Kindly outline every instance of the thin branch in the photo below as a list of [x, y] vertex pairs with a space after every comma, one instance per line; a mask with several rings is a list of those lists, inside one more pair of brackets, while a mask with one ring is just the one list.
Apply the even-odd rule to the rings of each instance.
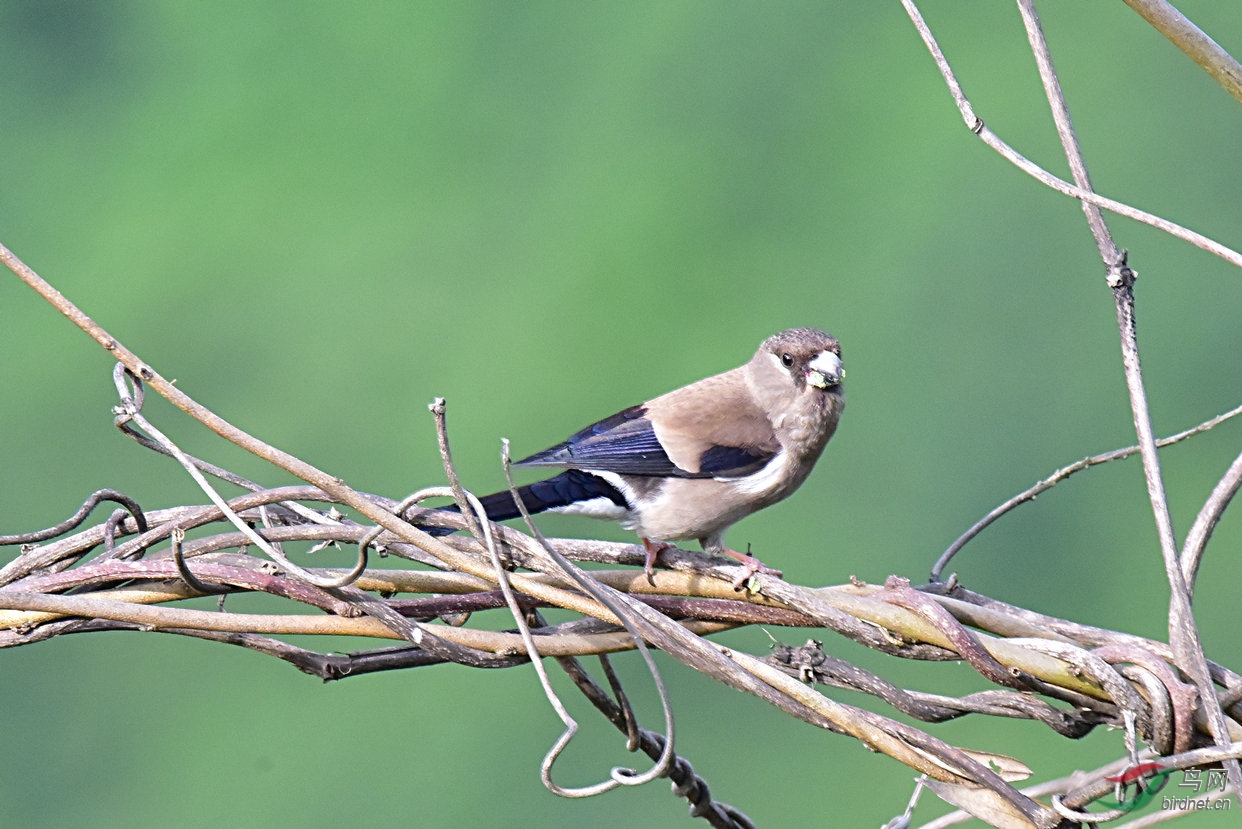
[[[1010, 498], [987, 513], [951, 544], [941, 555], [931, 570], [930, 579], [933, 583], [940, 582], [942, 573], [954, 556], [968, 543], [999, 518], [1021, 504], [1035, 500], [1037, 496], [1078, 472], [1094, 466], [1129, 457], [1139, 452], [1141, 447], [1134, 445], [1083, 458], [1058, 470], [1026, 490]], [[1156, 445], [1161, 448], [1175, 444], [1189, 437], [1203, 433], [1242, 413], [1241, 405], [1186, 430], [1156, 441]], [[1187, 578], [1188, 585], [1193, 583], [1193, 570], [1188, 569], [1188, 554], [1190, 539], [1196, 536], [1193, 527], [1182, 554], [1184, 571], [1189, 574]], [[1212, 520], [1212, 526], [1219, 518], [1219, 511]], [[1201, 513], [1201, 520], [1206, 522], [1208, 518]], [[1219, 508], [1223, 512], [1227, 499]], [[1197, 568], [1197, 557], [1193, 563]], [[1210, 527], [1206, 530], [1210, 536]]]
[[109, 489], [102, 489], [93, 493], [72, 516], [58, 524], [42, 530], [20, 534], [0, 536], [0, 546], [26, 545], [35, 544], [60, 536], [80, 525], [99, 503], [106, 501], [114, 502], [123, 506], [135, 520], [140, 532], [145, 532], [148, 527], [146, 519], [137, 502], [122, 493]]
[[905, 763], [936, 780], [982, 787], [1036, 826], [1050, 826], [1056, 823], [1049, 809], [1021, 794], [985, 765], [967, 754], [924, 733], [884, 717], [828, 699], [767, 663], [748, 654], [722, 649], [724, 653], [746, 670], [805, 706], [823, 719], [825, 726], [844, 731], [894, 757], [901, 757]]
[[[691, 816], [703, 818], [711, 825], [720, 829], [754, 829], [754, 825], [743, 813], [731, 806], [713, 800], [706, 782], [694, 770], [690, 763], [679, 755], [674, 755], [668, 774], [675, 793], [691, 803]], [[623, 707], [611, 699], [594, 681], [576, 659], [561, 658], [557, 661], [590, 702], [621, 731], [628, 734], [633, 727]], [[636, 729], [635, 744], [631, 750], [641, 750], [653, 761], [660, 762], [666, 752], [667, 742], [663, 735], [644, 729]]]
[[[613, 768], [609, 781], [595, 786], [565, 789], [551, 779], [551, 767], [572, 738], [578, 725], [566, 713], [562, 717], [567, 729], [555, 746], [547, 753], [541, 766], [541, 774], [545, 787], [557, 794], [576, 797], [603, 792], [620, 785], [639, 785], [667, 774], [675, 758], [675, 729], [671, 699], [657, 665], [639, 630], [642, 618], [637, 606], [625, 596], [592, 579], [583, 571], [559, 554], [536, 527], [512, 478], [508, 440], [502, 441], [502, 465], [509, 491], [524, 521], [534, 537], [566, 576], [616, 615], [632, 638], [641, 655], [658, 694], [664, 718], [663, 750], [652, 768], [642, 774], [631, 769]], [[481, 520], [486, 520], [486, 515], [480, 507]], [[547, 680], [541, 672], [541, 679]]]
[[[352, 570], [334, 579], [322, 580], [289, 560], [277, 546], [269, 543], [230, 509], [224, 498], [215, 490], [192, 460], [170, 439], [145, 418], [141, 411], [143, 401], [142, 382], [118, 362], [113, 379], [122, 402], [114, 409], [118, 421], [133, 421], [179, 462], [199, 487], [234, 526], [267, 555], [287, 570], [315, 585], [323, 588], [342, 587], [352, 583], [367, 567], [366, 548], [360, 546], [358, 560]], [[127, 388], [126, 377], [133, 383], [133, 393]]]
[[[135, 377], [140, 379], [188, 415], [228, 441], [324, 491], [334, 499], [353, 508], [400, 539], [430, 553], [452, 568], [486, 578], [493, 576], [490, 565], [477, 558], [460, 553], [451, 546], [407, 523], [370, 498], [346, 485], [342, 480], [260, 440], [238, 428], [195, 401], [124, 346], [4, 246], [0, 243], [0, 261], [112, 355]], [[514, 586], [523, 592], [605, 619], [615, 621], [610, 611], [593, 601], [584, 602], [567, 595], [564, 591], [531, 581], [515, 573], [512, 577]], [[415, 644], [420, 644], [424, 633], [394, 614], [393, 624]]]
[[[0, 260], [21, 279], [126, 367], [130, 374], [146, 383], [175, 406], [226, 440], [313, 485], [354, 509], [400, 538], [468, 572], [483, 575], [488, 571], [486, 566], [457, 553], [449, 546], [403, 521], [335, 477], [296, 457], [271, 446], [240, 429], [192, 399], [122, 344], [22, 261], [4, 245], [0, 243]], [[421, 633], [415, 628], [394, 621], [403, 631], [417, 638], [410, 640], [421, 645]]]
[[[78, 595], [68, 596], [5, 590], [0, 592], [0, 609], [44, 612], [49, 620], [60, 617], [86, 617], [130, 623], [150, 630], [173, 629], [276, 635], [328, 635], [391, 639], [408, 638], [392, 630], [388, 620], [368, 617], [350, 618], [326, 615], [225, 613], [184, 608], [156, 607], [108, 598]], [[503, 656], [524, 650], [523, 637], [517, 634], [447, 626], [435, 626], [435, 636], [465, 654], [466, 649], [475, 652], [465, 658], [450, 660], [477, 666], [491, 656]], [[537, 648], [545, 656], [579, 656], [632, 650], [635, 642], [623, 632], [584, 634], [532, 635]], [[722, 623], [688, 621], [687, 629], [697, 635], [717, 632], [730, 626]]]
[[[1198, 688], [1211, 729], [1219, 745], [1229, 741], [1227, 722], [1215, 696], [1200, 638], [1191, 609], [1190, 596], [1180, 565], [1175, 537], [1161, 473], [1145, 388], [1142, 377], [1137, 339], [1133, 285], [1136, 276], [1126, 263], [1126, 257], [1116, 246], [1097, 206], [1084, 202], [1083, 209], [1107, 270], [1109, 284], [1113, 291], [1121, 340], [1123, 366], [1150, 499], [1171, 594], [1169, 616], [1170, 638], [1180, 666], [1190, 674]], [[1076, 184], [1085, 191], [1092, 190], [1084, 158], [1074, 132], [1067, 105], [1052, 63], [1051, 56], [1032, 0], [1017, 0], [1062, 145]], [[1236, 761], [1227, 761], [1225, 767], [1231, 783], [1242, 799], [1242, 766]]]
[[[1116, 210], [1117, 205], [1094, 195], [1035, 11], [1032, 0], [1018, 0], [1022, 16], [1075, 184], [1069, 185], [1025, 159], [988, 130], [981, 119], [975, 115], [954, 74], [913, 0], [903, 0], [903, 4], [940, 70], [969, 129], [1017, 166], [1055, 189], [1079, 198], [1108, 272], [1108, 282], [1114, 294], [1123, 355], [1123, 363], [1151, 502], [1172, 596], [1170, 606], [1170, 634], [1181, 665], [1190, 672], [1202, 696], [1217, 742], [1227, 740], [1224, 716], [1214, 696], [1208, 668], [1190, 610], [1189, 594], [1178, 560], [1178, 553], [1163, 487], [1139, 361], [1134, 321], [1133, 271], [1127, 266], [1125, 254], [1118, 250], [1099, 211], [1100, 206], [1158, 227], [1241, 266], [1242, 255], [1148, 214], [1141, 216], [1130, 210]], [[1236, 762], [1227, 764], [1232, 786], [1242, 791], [1242, 770]]]
[[1242, 254], [1203, 235], [1163, 218], [1074, 185], [1045, 170], [1019, 153], [988, 128], [982, 119], [975, 114], [952, 69], [926, 23], [914, 0], [902, 0], [903, 5], [941, 72], [968, 129], [990, 147], [1021, 170], [1050, 188], [1084, 202], [1159, 229], [1242, 268]]
[[1185, 540], [1181, 554], [1181, 566], [1189, 597], [1192, 597], [1197, 574], [1203, 553], [1217, 523], [1242, 485], [1242, 454], [1240, 454], [1219, 481], [1197, 516]]
[[[546, 698], [566, 728], [548, 755], [553, 757], [571, 740], [578, 728], [577, 723], [568, 712], [553, 688], [541, 659], [541, 652], [526, 620], [527, 610], [522, 606], [511, 585], [505, 565], [500, 556], [491, 522], [480, 500], [461, 485], [451, 453], [446, 422], [446, 406], [443, 398], [436, 398], [429, 407], [434, 419], [443, 468], [450, 485], [449, 489], [471, 533], [486, 549], [498, 585], [520, 634], [523, 650], [531, 661]], [[614, 769], [610, 780], [602, 784], [568, 791], [552, 784], [546, 771], [542, 776], [545, 784], [555, 794], [572, 797], [583, 797], [605, 792], [625, 782], [625, 778], [619, 778]], [[545, 770], [550, 767], [550, 761], [544, 759]], [[401, 515], [403, 507], [395, 511]]]
[[[484, 512], [476, 513], [468, 499], [466, 491], [460, 482], [452, 456], [447, 430], [446, 415], [446, 400], [438, 396], [428, 407], [433, 416], [438, 445], [443, 467], [453, 498], [470, 534], [481, 541], [485, 540], [480, 522], [489, 520]], [[398, 510], [396, 514], [402, 514], [403, 510]]]
[[776, 641], [772, 656], [764, 660], [786, 673], [807, 682], [813, 681], [841, 688], [860, 691], [875, 696], [896, 709], [925, 722], [942, 722], [958, 718], [970, 713], [985, 713], [989, 715], [1041, 721], [1061, 735], [1077, 739], [1088, 733], [1097, 725], [1111, 721], [1104, 713], [1083, 709], [1068, 711], [1058, 708], [1030, 694], [1007, 691], [983, 691], [958, 698], [902, 689], [876, 674], [825, 653], [821, 642], [811, 640], [796, 649]]
[[1190, 20], [1171, 4], [1162, 0], [1123, 0], [1158, 31], [1188, 56], [1238, 101], [1242, 103], [1242, 65]]

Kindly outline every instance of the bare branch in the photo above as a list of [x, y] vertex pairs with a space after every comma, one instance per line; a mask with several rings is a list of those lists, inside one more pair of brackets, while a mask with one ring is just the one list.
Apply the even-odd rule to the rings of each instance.
[[0, 546], [24, 545], [35, 544], [62, 535], [80, 525], [99, 503], [109, 501], [123, 505], [137, 523], [139, 532], [145, 532], [147, 528], [146, 520], [140, 507], [134, 500], [119, 492], [109, 489], [101, 489], [92, 494], [72, 516], [57, 525], [38, 531], [21, 534], [0, 536]]
[[[1200, 638], [1191, 607], [1189, 591], [1180, 566], [1176, 541], [1161, 472], [1145, 388], [1142, 377], [1137, 339], [1133, 285], [1136, 276], [1127, 264], [1125, 255], [1116, 246], [1097, 206], [1084, 202], [1083, 209], [1108, 273], [1108, 282], [1113, 291], [1121, 340], [1123, 366], [1149, 494], [1171, 595], [1169, 615], [1170, 639], [1178, 658], [1178, 664], [1192, 676], [1203, 699], [1208, 720], [1218, 745], [1229, 741], [1227, 722], [1216, 701]], [[1076, 184], [1087, 192], [1092, 189], [1082, 152], [1074, 133], [1069, 113], [1032, 0], [1017, 0], [1062, 145]], [[1242, 799], [1242, 765], [1231, 760], [1225, 764], [1232, 785]]]
[[968, 129], [986, 144], [1021, 170], [1050, 188], [1089, 204], [1154, 227], [1242, 268], [1242, 254], [1203, 235], [1163, 218], [1112, 199], [1101, 196], [1088, 189], [1071, 184], [1040, 167], [1019, 153], [988, 128], [982, 119], [975, 114], [952, 69], [913, 0], [902, 0], [903, 5], [940, 70]]
[[1242, 455], [1238, 455], [1225, 474], [1218, 482], [1213, 491], [1198, 514], [1187, 535], [1181, 553], [1181, 566], [1187, 589], [1188, 596], [1192, 596], [1195, 582], [1203, 553], [1217, 523], [1242, 485]]
[[[1097, 465], [1129, 457], [1139, 452], [1141, 447], [1135, 445], [1087, 457], [1061, 468], [1026, 490], [1012, 497], [996, 507], [980, 519], [950, 545], [933, 566], [930, 575], [931, 582], [939, 582], [944, 569], [958, 552], [985, 529], [1005, 514], [1021, 504], [1035, 500], [1037, 496], [1078, 472]], [[1161, 448], [1175, 444], [1192, 436], [1208, 431], [1218, 425], [1242, 413], [1241, 405], [1186, 430], [1156, 441], [1157, 447]], [[1190, 569], [1189, 560], [1197, 567], [1197, 554], [1193, 559], [1188, 559], [1187, 552], [1191, 538], [1197, 537], [1194, 527], [1183, 550], [1183, 568], [1187, 575], [1188, 586], [1193, 584], [1194, 569]], [[1225, 499], [1212, 522], [1212, 527], [1229, 500]], [[1212, 516], [1204, 516], [1201, 512], [1201, 520], [1205, 522]], [[1199, 546], [1206, 544], [1206, 535]], [[1210, 537], [1210, 526], [1205, 530]]]
[[[974, 808], [1023, 815], [1038, 826], [1052, 814], [991, 774], [973, 755], [945, 744], [916, 729], [829, 700], [798, 682], [812, 680], [867, 692], [920, 719], [933, 722], [969, 714], [1039, 720], [1067, 736], [1079, 736], [1100, 723], [1118, 724], [1127, 710], [1154, 745], [1165, 744], [1166, 723], [1191, 722], [1185, 711], [1163, 714], [1164, 687], [1173, 687], [1169, 679], [1152, 681], [1171, 654], [1167, 646], [989, 603], [970, 605], [953, 598], [859, 585], [813, 590], [761, 576], [762, 594], [738, 594], [729, 589], [727, 573], [719, 580], [661, 571], [650, 585], [637, 567], [632, 571], [591, 571], [592, 583], [637, 594], [623, 596], [623, 612], [646, 638], [688, 665], [817, 726], [852, 735], [950, 786], [937, 791], [959, 803], [966, 781], [987, 787], [973, 799]], [[235, 551], [246, 537], [223, 523], [221, 532], [182, 545], [197, 574], [228, 591], [260, 590], [328, 611], [331, 615], [222, 613], [161, 606], [196, 594], [188, 585], [175, 581], [178, 567], [165, 550], [138, 561], [108, 559], [85, 562], [62, 572], [30, 575], [0, 595], [0, 646], [26, 644], [64, 633], [106, 630], [154, 630], [240, 646], [281, 659], [325, 680], [452, 661], [477, 667], [498, 668], [529, 663], [530, 646], [518, 632], [424, 624], [440, 614], [482, 612], [499, 604], [493, 578], [447, 571], [369, 570], [353, 587], [325, 591]], [[764, 669], [746, 655], [712, 646], [701, 638], [746, 620], [812, 626], [825, 623], [855, 635], [840, 615], [871, 632], [873, 647], [907, 658], [983, 658], [981, 648], [1001, 667], [988, 673], [1004, 686], [1016, 675], [1027, 692], [985, 691], [958, 700], [900, 689], [813, 646], [779, 647]], [[601, 620], [586, 618], [529, 631], [538, 653], [562, 657], [635, 648], [635, 637]], [[346, 655], [318, 654], [277, 641], [274, 636], [304, 634], [422, 639], [422, 646], [378, 649]], [[358, 543], [375, 532], [361, 525], [304, 523], [258, 529], [269, 540], [314, 539]], [[513, 575], [544, 596], [515, 595], [523, 613], [549, 599], [603, 616], [607, 610], [555, 585], [564, 577], [558, 573]], [[150, 531], [175, 537], [178, 522], [204, 528], [202, 508], [152, 511]], [[548, 540], [557, 553], [579, 551], [602, 561], [605, 548], [641, 566], [633, 546]], [[286, 488], [240, 496], [230, 508], [287, 501], [292, 491], [324, 498], [317, 488]], [[1129, 649], [1119, 656], [1147, 671], [1115, 670], [1085, 649], [1093, 642]], [[707, 803], [697, 778], [673, 754], [669, 772], [696, 803]], [[663, 757], [668, 743], [631, 723], [626, 730], [643, 750]], [[1242, 694], [1242, 679], [1216, 665], [1214, 674], [1231, 695]], [[505, 545], [535, 544], [512, 529], [494, 527]], [[476, 539], [461, 537], [461, 555], [469, 559], [483, 554]], [[102, 529], [90, 527], [58, 542], [97, 538]], [[462, 597], [387, 598], [410, 591]], [[395, 552], [401, 542], [381, 534], [378, 548]], [[1072, 702], [1069, 712], [1031, 695]], [[963, 630], [963, 624], [1000, 633], [1000, 638]], [[315, 570], [316, 578], [335, 578], [341, 570]], [[680, 553], [672, 558], [682, 568], [696, 560]], [[404, 504], [376, 498], [389, 509], [404, 510]], [[927, 604], [931, 599], [954, 616], [952, 620]], [[401, 629], [412, 618], [419, 620], [417, 631]], [[212, 508], [212, 521], [224, 522], [223, 512]], [[95, 591], [64, 596], [68, 589]]]
[[[576, 659], [560, 658], [558, 662], [587, 698], [611, 722], [624, 733], [631, 734], [634, 742], [632, 750], [641, 750], [654, 761], [661, 762], [666, 753], [667, 742], [664, 736], [644, 729], [638, 729], [627, 714], [628, 707], [612, 700], [591, 678]], [[680, 756], [675, 756], [668, 773], [676, 794], [690, 802], [692, 815], [707, 820], [710, 825], [724, 829], [753, 829], [754, 825], [747, 817], [735, 808], [712, 800], [709, 789], [705, 781], [695, 773], [690, 763]]]
[[[528, 529], [565, 575], [615, 614], [637, 646], [658, 693], [664, 717], [663, 749], [654, 766], [646, 772], [640, 774], [633, 770], [616, 768], [612, 770], [610, 783], [576, 790], [565, 790], [553, 783], [551, 776], [552, 765], [572, 736], [577, 725], [563, 715], [567, 730], [562, 739], [545, 757], [541, 770], [545, 786], [557, 793], [577, 795], [605, 791], [619, 785], [637, 785], [667, 774], [675, 758], [675, 730], [671, 702], [661, 674], [640, 631], [643, 618], [636, 604], [628, 603], [623, 595], [594, 580], [558, 553], [535, 526], [519, 492], [512, 479], [508, 440], [502, 441], [502, 463], [509, 491]], [[541, 673], [541, 679], [546, 682], [546, 677]]]
[[1202, 68], [1235, 99], [1242, 103], [1242, 65], [1170, 3], [1160, 0], [1123, 0], [1158, 31]]

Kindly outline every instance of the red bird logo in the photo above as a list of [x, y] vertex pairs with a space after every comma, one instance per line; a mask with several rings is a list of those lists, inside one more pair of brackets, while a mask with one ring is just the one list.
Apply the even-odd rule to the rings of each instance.
[[1158, 763], [1152, 762], [1147, 762], [1136, 766], [1129, 768], [1120, 775], [1105, 777], [1106, 780], [1124, 785], [1131, 783], [1141, 778], [1154, 775], [1165, 768]]

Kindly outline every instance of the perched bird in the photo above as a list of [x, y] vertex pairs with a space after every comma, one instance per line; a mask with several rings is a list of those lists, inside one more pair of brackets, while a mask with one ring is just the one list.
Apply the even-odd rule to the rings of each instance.
[[[654, 398], [591, 425], [561, 443], [516, 462], [516, 466], [565, 468], [550, 479], [517, 488], [529, 513], [549, 511], [617, 520], [640, 535], [647, 553], [645, 570], [650, 578], [656, 557], [675, 540], [697, 539], [705, 551], [727, 555], [747, 566], [734, 586], [740, 587], [755, 571], [781, 575], [750, 556], [726, 548], [723, 535], [737, 521], [792, 494], [807, 477], [835, 430], [844, 407], [842, 359], [838, 340], [817, 329], [797, 327], [765, 339], [749, 363]], [[520, 515], [510, 492], [503, 490], [480, 500], [493, 522]]]

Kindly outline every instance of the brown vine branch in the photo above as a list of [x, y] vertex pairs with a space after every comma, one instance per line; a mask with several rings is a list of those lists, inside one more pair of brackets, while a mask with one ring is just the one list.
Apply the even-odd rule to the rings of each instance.
[[[963, 796], [961, 786], [985, 786], [986, 809], [1000, 809], [1037, 825], [1050, 825], [1051, 812], [995, 777], [974, 756], [886, 718], [835, 703], [800, 683], [814, 681], [863, 691], [923, 720], [932, 722], [970, 714], [1037, 720], [1065, 735], [1080, 736], [1101, 723], [1120, 724], [1123, 711], [1132, 711], [1155, 745], [1161, 723], [1188, 719], [1169, 710], [1150, 684], [1123, 676], [1085, 649], [1102, 644], [1150, 650], [1140, 661], [1169, 659], [1168, 647], [1130, 636], [1039, 617], [958, 591], [949, 596], [920, 593], [953, 615], [952, 624], [913, 600], [914, 610], [885, 601], [885, 588], [861, 584], [815, 590], [772, 580], [760, 595], [739, 595], [730, 590], [728, 573], [717, 581], [688, 573], [660, 572], [653, 586], [635, 570], [592, 572], [593, 579], [623, 593], [628, 601], [645, 600], [634, 618], [668, 653], [819, 727], [850, 734], [949, 785], [954, 797]], [[324, 611], [325, 615], [223, 613], [162, 606], [196, 594], [177, 579], [170, 552], [146, 543], [143, 559], [81, 560], [68, 569], [31, 571], [0, 592], [0, 646], [28, 644], [65, 633], [105, 630], [154, 630], [233, 644], [282, 659], [328, 680], [450, 660], [479, 667], [508, 667], [529, 662], [521, 636], [513, 632], [433, 624], [435, 614], [484, 613], [500, 604], [493, 580], [463, 573], [411, 570], [368, 570], [351, 589], [322, 590], [282, 572], [240, 550], [246, 538], [226, 525], [219, 509], [183, 508], [148, 512], [152, 525], [146, 536], [197, 516], [199, 533], [217, 523], [223, 531], [185, 542], [182, 552], [197, 574], [234, 593], [257, 589]], [[902, 689], [813, 647], [781, 648], [765, 660], [712, 645], [700, 637], [739, 623], [761, 621], [767, 625], [826, 626], [856, 637], [862, 627], [874, 637], [861, 640], [908, 659], [962, 658], [954, 648], [983, 647], [1001, 666], [1049, 684], [1034, 686], [1036, 695], [1005, 690], [982, 691], [957, 700]], [[436, 639], [465, 652], [427, 647], [379, 648], [346, 656], [312, 653], [273, 638], [292, 633], [395, 638], [397, 624], [388, 614], [432, 624]], [[602, 620], [588, 618], [531, 631], [540, 654], [567, 657], [632, 649], [634, 638]], [[258, 530], [275, 540], [357, 543], [370, 531], [365, 526], [306, 524], [292, 511], [282, 514], [291, 523]], [[563, 554], [604, 558], [605, 548], [640, 565], [633, 545], [606, 545], [558, 540], [547, 543]], [[314, 487], [284, 488], [239, 496], [252, 510], [256, 501], [285, 502], [295, 490], [308, 497], [327, 497]], [[76, 551], [97, 542], [103, 529], [93, 526], [51, 543]], [[1213, 665], [1224, 693], [1242, 697], [1242, 677]], [[459, 536], [460, 554], [483, 559], [487, 554], [477, 539]], [[503, 547], [534, 541], [509, 528], [496, 528]], [[525, 578], [546, 588], [559, 584], [563, 575], [527, 574]], [[548, 593], [566, 600], [557, 606], [590, 607], [571, 592]], [[400, 549], [395, 536], [382, 536], [376, 543], [390, 554]], [[523, 613], [544, 600], [522, 595]], [[689, 569], [695, 559], [688, 552], [673, 559]], [[471, 603], [455, 603], [429, 594], [454, 594]], [[406, 599], [395, 594], [413, 591], [427, 594], [426, 599]], [[1068, 711], [1039, 698], [1073, 702]], [[327, 578], [341, 571], [317, 570], [316, 574]], [[18, 557], [38, 557], [41, 547]], [[682, 774], [675, 759], [669, 774]]]

